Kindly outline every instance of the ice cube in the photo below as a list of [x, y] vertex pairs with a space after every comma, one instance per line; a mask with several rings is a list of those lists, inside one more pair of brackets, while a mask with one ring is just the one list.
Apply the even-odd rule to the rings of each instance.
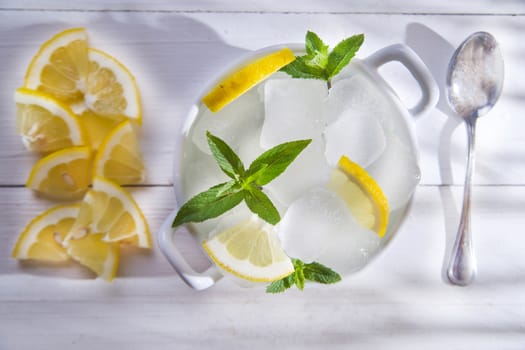
[[189, 161], [184, 161], [185, 167], [183, 174], [183, 184], [185, 199], [186, 200], [207, 189], [220, 183], [228, 181], [229, 179], [225, 173], [223, 173], [213, 156], [205, 154], [194, 146], [185, 151], [184, 157], [188, 157]]
[[261, 134], [261, 146], [266, 149], [288, 141], [303, 139], [315, 139], [320, 137], [325, 125], [323, 107], [323, 102], [327, 95], [327, 87], [325, 82], [317, 80], [295, 79], [271, 79], [266, 82], [264, 86], [264, 122]]
[[289, 256], [301, 259], [306, 262], [316, 261], [329, 267], [341, 274], [347, 274], [363, 267], [379, 248], [380, 240], [379, 236], [372, 231], [362, 227], [354, 220], [344, 201], [335, 193], [325, 188], [319, 187], [309, 191], [291, 204], [277, 228], [280, 241], [284, 249]]
[[248, 208], [244, 202], [242, 202], [235, 207], [215, 218], [209, 219], [202, 222], [198, 222], [189, 224], [191, 228], [192, 232], [196, 233], [200, 241], [206, 240], [227, 229], [238, 224], [254, 215]]
[[370, 79], [358, 74], [347, 78], [338, 80], [334, 82], [325, 103], [326, 107], [326, 120], [329, 125], [336, 120], [343, 114], [350, 110], [365, 112], [372, 117], [376, 118], [381, 124], [385, 122], [385, 118], [389, 115], [389, 107], [384, 96], [377, 86], [372, 84]]
[[342, 155], [346, 156], [363, 167], [367, 167], [381, 155], [385, 148], [385, 135], [382, 126], [375, 117], [364, 111], [349, 109], [342, 112], [337, 120], [329, 125], [324, 132], [324, 136], [326, 144], [325, 152], [328, 163], [332, 166], [336, 165]]
[[387, 136], [386, 143], [387, 145], [385, 151], [379, 158], [366, 169], [379, 185], [388, 199], [390, 211], [406, 205], [420, 180], [420, 170], [418, 164], [416, 151], [408, 144], [393, 133]]
[[234, 147], [234, 150], [242, 161], [246, 168], [248, 168], [252, 161], [260, 155], [265, 151], [260, 144], [260, 136], [261, 132], [262, 118], [260, 120], [256, 121], [257, 125], [253, 125], [253, 127], [246, 130], [238, 138], [238, 147]]
[[301, 259], [306, 262], [316, 260], [322, 254], [334, 235], [340, 230], [347, 226], [350, 219], [346, 205], [342, 199], [335, 193], [323, 187], [316, 187], [306, 192], [291, 204], [279, 224], [278, 228], [278, 235], [284, 250], [289, 256]]
[[324, 145], [321, 140], [317, 139], [309, 144], [289, 166], [283, 173], [265, 186], [265, 188], [271, 195], [279, 200], [286, 207], [290, 205], [293, 201], [313, 187], [318, 186], [325, 186], [329, 180], [333, 169], [327, 164], [324, 152]]
[[206, 130], [222, 139], [236, 151], [242, 148], [242, 143], [244, 139], [243, 135], [251, 133], [255, 130], [260, 129], [263, 117], [262, 112], [263, 110], [261, 97], [255, 87], [239, 97], [234, 101], [226, 106], [221, 110], [217, 112], [212, 112], [203, 106], [203, 112], [197, 118], [190, 132], [192, 140], [199, 149], [207, 154], [211, 154], [206, 137]]
[[365, 266], [375, 254], [379, 250], [381, 239], [376, 233], [361, 226], [352, 219], [345, 227], [332, 235], [331, 240], [321, 255], [317, 257], [317, 261], [322, 264], [329, 267], [343, 276], [359, 270]]

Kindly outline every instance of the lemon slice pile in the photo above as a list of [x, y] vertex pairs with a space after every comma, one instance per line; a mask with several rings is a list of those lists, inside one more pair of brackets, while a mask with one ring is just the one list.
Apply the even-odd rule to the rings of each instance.
[[47, 261], [63, 261], [71, 258], [95, 272], [97, 276], [110, 280], [114, 278], [118, 264], [120, 243], [131, 244], [141, 248], [151, 248], [151, 239], [146, 220], [134, 199], [121, 185], [142, 183], [145, 179], [145, 169], [136, 129], [142, 124], [142, 110], [139, 90], [134, 77], [124, 65], [107, 53], [90, 47], [86, 30], [82, 28], [72, 28], [57, 34], [43, 44], [28, 66], [23, 86], [15, 91], [17, 131], [27, 149], [42, 155], [30, 172], [26, 185], [40, 196], [56, 200], [82, 200], [81, 203], [61, 205], [44, 212], [28, 224], [15, 245], [12, 256], [18, 259], [33, 259]]

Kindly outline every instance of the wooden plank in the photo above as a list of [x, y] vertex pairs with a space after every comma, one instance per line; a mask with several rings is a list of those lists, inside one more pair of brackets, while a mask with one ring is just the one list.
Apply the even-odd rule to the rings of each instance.
[[[210, 13], [175, 14], [169, 13], [130, 13], [70, 12], [65, 19], [63, 12], [0, 11], [0, 78], [4, 83], [0, 96], [0, 143], [0, 185], [23, 185], [36, 158], [27, 154], [15, 133], [15, 108], [12, 98], [13, 91], [20, 85], [27, 65], [41, 43], [55, 33], [67, 27], [84, 26], [88, 28], [93, 45], [118, 57], [134, 72], [141, 88], [145, 113], [141, 140], [148, 170], [148, 184], [169, 185], [172, 180], [171, 172], [175, 145], [174, 139], [194, 98], [210, 78], [216, 76], [220, 70], [251, 50], [282, 42], [301, 42], [307, 29], [317, 31], [332, 45], [345, 36], [358, 32], [366, 32], [366, 41], [359, 56], [364, 57], [382, 47], [404, 41], [420, 54], [433, 71], [438, 81], [443, 82], [445, 67], [453, 47], [471, 32], [483, 29], [491, 32], [500, 40], [505, 60], [507, 74], [502, 98], [490, 115], [480, 120], [478, 134], [478, 166], [475, 182], [479, 184], [523, 184], [525, 177], [525, 163], [521, 161], [525, 148], [521, 131], [525, 122], [520, 116], [525, 107], [525, 101], [519, 93], [525, 89], [521, 72], [522, 60], [521, 53], [525, 48], [521, 37], [523, 22], [521, 17], [495, 16], [449, 16], [445, 22], [441, 16], [393, 15], [354, 15], [310, 14], [298, 16], [294, 14]], [[421, 155], [422, 184], [461, 184], [463, 179], [466, 136], [460, 123], [449, 115], [443, 95], [438, 108], [416, 122]], [[392, 64], [392, 69], [385, 67], [384, 74], [408, 104], [415, 102], [414, 84], [404, 71]]]
[[201, 0], [192, 1], [186, 0], [171, 1], [167, 0], [134, 1], [132, 7], [128, 2], [117, 0], [93, 0], [78, 2], [72, 2], [64, 0], [52, 0], [35, 2], [28, 0], [1, 0], [0, 9], [64, 10], [115, 11], [123, 10], [130, 11], [165, 11], [188, 12], [246, 12], [269, 13], [281, 12], [290, 13], [389, 13], [415, 14], [425, 13], [442, 14], [463, 14], [467, 13], [484, 14], [523, 14], [525, 10], [523, 3], [518, 0], [499, 2], [496, 7], [491, 0], [482, 0], [474, 2], [463, 0], [451, 2], [444, 2], [436, 0], [422, 2], [407, 0], [377, 0], [372, 2], [327, 0], [323, 1], [315, 0], [291, 0], [275, 2], [262, 2], [254, 0], [232, 1], [217, 1], [213, 2]]
[[[480, 274], [473, 285], [463, 288], [442, 283], [441, 274], [443, 257], [455, 229], [461, 192], [457, 187], [422, 186], [418, 189], [412, 208], [399, 233], [383, 253], [366, 269], [334, 286], [307, 285], [305, 292], [292, 290], [280, 295], [266, 295], [262, 290], [241, 288], [226, 280], [203, 292], [192, 291], [181, 282], [156, 249], [151, 254], [130, 256], [126, 262], [128, 266], [113, 283], [91, 280], [86, 273], [76, 273], [74, 268], [54, 272], [50, 269], [16, 265], [6, 257], [18, 231], [25, 221], [48, 205], [31, 197], [22, 189], [0, 189], [0, 222], [4, 223], [0, 235], [0, 347], [7, 349], [31, 349], [38, 342], [39, 349], [64, 348], [74, 345], [78, 349], [115, 347], [125, 342], [135, 348], [147, 347], [187, 349], [213, 344], [214, 348], [282, 346], [288, 348], [347, 348], [349, 344], [364, 349], [397, 349], [424, 345], [430, 349], [456, 348], [467, 349], [474, 345], [480, 349], [520, 349], [525, 341], [523, 320], [525, 316], [525, 282], [521, 273], [525, 268], [522, 256], [523, 236], [517, 228], [524, 226], [525, 187], [476, 187], [474, 191], [473, 224]], [[155, 231], [173, 204], [171, 194], [164, 188], [135, 188], [133, 192]]]

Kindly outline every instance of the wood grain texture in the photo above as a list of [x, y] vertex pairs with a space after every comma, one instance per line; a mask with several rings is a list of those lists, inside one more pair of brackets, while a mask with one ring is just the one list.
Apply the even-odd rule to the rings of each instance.
[[496, 7], [492, 0], [479, 0], [475, 2], [467, 0], [460, 0], [452, 2], [400, 0], [377, 0], [373, 1], [331, 0], [320, 1], [316, 0], [300, 0], [272, 1], [268, 2], [253, 0], [234, 1], [184, 0], [140, 0], [131, 2], [119, 0], [90, 0], [75, 2], [64, 0], [49, 0], [44, 3], [27, 0], [1, 0], [0, 8], [6, 9], [65, 10], [80, 10], [99, 11], [103, 10], [126, 11], [159, 11], [182, 12], [219, 12], [296, 13], [397, 13], [405, 14], [422, 13], [455, 14], [463, 14], [467, 13], [488, 15], [499, 14], [525, 14], [525, 5], [519, 0], [499, 1]]
[[[235, 348], [340, 349], [524, 349], [525, 339], [525, 261], [523, 257], [525, 216], [525, 143], [524, 139], [525, 81], [523, 66], [525, 15], [523, 1], [491, 1], [421, 2], [381, 0], [371, 2], [331, 1], [160, 1], [55, 1], [0, 0], [0, 224], [0, 349], [166, 349]], [[128, 188], [144, 212], [154, 234], [175, 205], [171, 171], [175, 152], [174, 135], [178, 132], [192, 102], [209, 79], [248, 51], [279, 43], [302, 42], [306, 29], [316, 31], [332, 45], [352, 33], [365, 32], [366, 42], [359, 54], [362, 58], [387, 45], [400, 42], [409, 45], [422, 58], [442, 86], [451, 51], [472, 31], [489, 30], [500, 41], [505, 60], [506, 76], [504, 92], [494, 111], [479, 121], [476, 184], [473, 191], [472, 223], [480, 273], [474, 285], [463, 288], [450, 286], [442, 280], [443, 264], [451, 249], [459, 217], [466, 145], [466, 136], [462, 125], [452, 116], [442, 95], [436, 110], [415, 121], [420, 149], [422, 178], [406, 220], [388, 247], [364, 270], [331, 287], [309, 285], [304, 293], [292, 290], [282, 295], [266, 295], [262, 290], [240, 288], [228, 279], [199, 294], [182, 283], [156, 246], [151, 252], [125, 250], [117, 279], [111, 284], [93, 278], [89, 272], [73, 263], [58, 267], [17, 262], [9, 257], [17, 236], [30, 219], [55, 203], [36, 197], [22, 186], [37, 156], [28, 154], [15, 134], [13, 92], [22, 82], [26, 66], [41, 43], [56, 32], [75, 25], [87, 27], [92, 45], [116, 56], [136, 74], [144, 105], [144, 124], [140, 137], [149, 175], [144, 186]], [[407, 105], [417, 102], [417, 87], [403, 68], [390, 64], [380, 71]], [[195, 249], [195, 243], [185, 235], [177, 240], [183, 254], [200, 270], [208, 265], [207, 259]]]
[[[479, 264], [479, 275], [475, 284], [465, 288], [449, 286], [441, 280], [442, 262], [456, 225], [461, 192], [458, 187], [424, 187], [418, 189], [408, 218], [389, 247], [366, 269], [334, 286], [307, 285], [305, 292], [291, 290], [282, 295], [265, 295], [262, 290], [239, 288], [227, 279], [205, 292], [194, 292], [181, 282], [156, 249], [150, 254], [129, 254], [123, 263], [117, 279], [111, 284], [99, 280], [93, 281], [87, 273], [74, 266], [57, 269], [18, 264], [5, 258], [19, 229], [29, 216], [36, 214], [45, 204], [34, 200], [22, 189], [0, 189], [1, 207], [6, 209], [5, 198], [16, 196], [23, 210], [12, 210], [2, 232], [0, 251], [2, 274], [0, 278], [0, 349], [29, 349], [38, 344], [40, 349], [71, 347], [85, 349], [97, 346], [104, 349], [126, 344], [135, 349], [150, 347], [183, 349], [209, 347], [218, 349], [252, 347], [264, 349], [273, 346], [310, 349], [355, 346], [361, 349], [397, 349], [418, 347], [467, 349], [473, 346], [482, 349], [518, 349], [525, 343], [525, 279], [523, 275], [525, 262], [522, 258], [522, 234], [515, 228], [525, 225], [525, 218], [514, 214], [525, 209], [525, 189], [512, 187], [482, 187], [475, 190], [473, 225]], [[133, 193], [144, 210], [154, 231], [166, 213], [166, 206], [158, 204], [169, 190], [162, 188], [138, 189]]]
[[[501, 43], [507, 73], [503, 94], [500, 101], [487, 117], [481, 118], [478, 129], [478, 166], [474, 182], [480, 184], [522, 184], [525, 179], [525, 163], [520, 160], [525, 151], [525, 145], [521, 130], [524, 122], [520, 112], [525, 109], [524, 78], [521, 68], [525, 43], [518, 39], [525, 27], [525, 22], [521, 16], [461, 16], [457, 17], [397, 15], [379, 16], [375, 15], [249, 14], [200, 13], [194, 14], [72, 12], [65, 18], [62, 12], [34, 12], [0, 11], [0, 60], [5, 63], [0, 67], [0, 78], [5, 87], [0, 93], [0, 138], [4, 141], [0, 153], [0, 185], [23, 185], [35, 158], [26, 152], [15, 133], [15, 108], [12, 98], [13, 91], [21, 84], [27, 64], [43, 41], [64, 28], [83, 25], [88, 28], [92, 45], [109, 52], [124, 62], [135, 74], [141, 90], [144, 107], [144, 125], [141, 138], [148, 171], [147, 183], [167, 185], [171, 182], [172, 161], [175, 147], [174, 139], [191, 105], [207, 82], [243, 54], [249, 51], [278, 43], [302, 41], [306, 29], [317, 31], [332, 45], [350, 33], [366, 32], [366, 42], [359, 55], [364, 57], [389, 44], [404, 42], [413, 48], [431, 68], [438, 82], [444, 83], [445, 68], [453, 49], [471, 32], [482, 29], [492, 32]], [[416, 121], [421, 154], [422, 184], [462, 184], [466, 146], [466, 134], [464, 128], [452, 115], [442, 93], [437, 109]], [[393, 64], [385, 66], [385, 77], [408, 105], [416, 103], [417, 93], [414, 83], [404, 70]]]

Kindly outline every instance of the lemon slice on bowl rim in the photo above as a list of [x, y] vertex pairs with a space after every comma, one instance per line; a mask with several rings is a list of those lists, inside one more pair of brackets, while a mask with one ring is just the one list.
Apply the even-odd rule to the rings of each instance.
[[289, 48], [283, 48], [283, 49], [273, 52], [255, 60], [240, 68], [224, 78], [215, 86], [202, 98], [202, 102], [213, 112], [218, 112], [225, 106], [243, 94], [257, 84], [270, 76], [289, 63], [295, 60], [295, 56]]
[[135, 78], [127, 68], [115, 58], [108, 54], [100, 50], [89, 48], [89, 69], [86, 88], [84, 97], [86, 105], [89, 109], [100, 116], [119, 119], [125, 117], [134, 120], [140, 125], [142, 121], [142, 109], [140, 95]]
[[45, 92], [63, 101], [75, 101], [83, 99], [83, 92], [85, 88], [88, 70], [88, 42], [87, 33], [84, 28], [72, 28], [61, 32], [57, 34], [43, 44], [40, 48], [38, 52], [33, 58], [26, 73], [24, 87]]
[[28, 224], [20, 235], [13, 250], [12, 255], [15, 259], [32, 259], [45, 261], [60, 262], [69, 260], [69, 256], [62, 244], [63, 241], [73, 224], [81, 204], [75, 203], [76, 204], [59, 205], [47, 210], [36, 217]]
[[295, 271], [291, 260], [281, 247], [273, 225], [266, 223], [256, 215], [252, 215], [251, 217], [216, 234], [208, 240], [201, 243], [211, 259], [221, 268], [237, 277], [254, 282], [271, 282], [285, 277]]
[[135, 131], [131, 122], [127, 120], [115, 126], [108, 134], [102, 142], [95, 157], [94, 164], [94, 176], [99, 176], [107, 178], [121, 184], [133, 184], [142, 183], [145, 178], [145, 170], [144, 163]]
[[87, 234], [103, 234], [102, 240], [109, 242], [124, 242], [136, 245], [141, 248], [151, 248], [151, 236], [147, 222], [141, 210], [131, 195], [126, 190], [110, 180], [96, 176], [93, 180], [93, 185], [92, 189], [88, 191], [84, 198], [74, 225], [64, 240], [68, 245], [70, 240], [82, 238]]
[[371, 176], [360, 166], [343, 155], [338, 162], [338, 166], [333, 172], [328, 188], [339, 194], [346, 203], [349, 209], [358, 223], [364, 227], [373, 230], [382, 238], [385, 234], [387, 229], [389, 217], [389, 208], [388, 201], [381, 188]]
[[50, 154], [38, 161], [33, 167], [25, 186], [50, 198], [59, 199], [69, 199], [80, 198], [87, 190], [91, 182], [91, 151], [89, 147], [85, 146], [77, 146], [63, 149]]
[[71, 146], [86, 144], [86, 135], [77, 116], [71, 110], [68, 106], [58, 101], [48, 94], [24, 88], [20, 88], [15, 91], [14, 97], [17, 107], [17, 114], [16, 118], [17, 130], [22, 137], [22, 141], [28, 150], [40, 152], [49, 152]]

